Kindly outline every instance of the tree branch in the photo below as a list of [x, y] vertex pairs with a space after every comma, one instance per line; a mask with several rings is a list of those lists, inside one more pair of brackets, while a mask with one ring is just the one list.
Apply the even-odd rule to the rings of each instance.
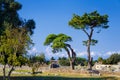
[[13, 70], [14, 70], [14, 66], [13, 65], [8, 73], [8, 80], [10, 80], [10, 76]]
[[70, 51], [71, 49], [72, 57], [73, 62], [74, 61], [76, 57], [76, 54], [72, 48], [71, 45], [67, 44], [66, 44], [68, 48], [69, 46]]
[[82, 29], [88, 37], [89, 37], [89, 36], [88, 32], [84, 29]]
[[67, 47], [63, 48], [67, 51], [68, 56], [71, 62], [70, 52]]
[[90, 39], [92, 37], [94, 29], [92, 28], [90, 28], [91, 30], [89, 37]]

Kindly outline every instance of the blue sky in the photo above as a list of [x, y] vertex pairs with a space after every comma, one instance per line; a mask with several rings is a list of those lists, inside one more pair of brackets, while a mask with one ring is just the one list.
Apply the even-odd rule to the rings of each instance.
[[72, 47], [73, 47], [77, 54], [77, 56], [84, 57], [86, 58], [87, 56], [86, 51], [86, 47], [82, 45], [82, 41], [87, 39], [87, 37], [82, 31], [71, 28], [68, 24], [69, 21], [74, 13], [79, 15], [83, 15], [86, 11], [88, 13], [96, 10], [102, 15], [107, 14], [109, 17], [109, 28], [105, 30], [102, 30], [99, 34], [95, 33], [93, 36], [93, 38], [98, 40], [98, 44], [95, 46], [91, 47], [91, 53], [94, 59], [96, 59], [100, 56], [104, 58], [106, 58], [110, 55], [115, 52], [119, 52], [120, 54], [120, 22], [119, 24], [120, 20], [120, 0], [109, 0], [111, 1], [105, 0], [16, 0], [22, 4], [22, 8], [19, 12], [20, 17], [24, 18], [25, 19], [34, 19], [34, 20], [36, 23], [36, 28], [33, 36], [32, 37], [33, 41], [35, 44], [35, 45], [29, 52], [29, 53], [34, 55], [35, 53], [39, 54], [40, 52], [44, 52], [47, 58], [49, 58], [53, 56], [57, 58], [57, 56], [66, 56], [67, 58], [67, 54], [64, 50], [62, 53], [52, 54], [50, 47], [43, 46], [43, 43], [45, 39], [47, 36], [48, 35], [52, 33], [58, 34], [59, 33], [64, 33], [72, 37], [73, 41], [71, 42], [70, 43]]

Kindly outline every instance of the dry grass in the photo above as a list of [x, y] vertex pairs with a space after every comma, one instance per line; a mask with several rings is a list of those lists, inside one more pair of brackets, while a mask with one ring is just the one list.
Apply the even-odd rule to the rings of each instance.
[[[100, 80], [120, 80], [120, 72], [116, 73], [118, 72], [114, 73], [108, 72], [100, 72], [101, 74], [101, 76], [97, 75], [94, 75], [92, 76], [87, 72], [83, 70], [84, 71], [79, 70], [75, 70], [63, 69], [62, 70], [56, 69], [52, 69], [44, 71], [42, 73], [34, 74], [34, 75], [30, 73], [32, 71], [30, 70], [18, 70], [14, 71], [19, 73], [19, 72], [22, 74], [17, 74], [13, 73], [12, 76], [12, 77], [16, 77], [16, 76], [25, 78], [23, 77], [34, 77], [32, 76], [37, 77], [45, 77], [43, 78], [48, 77], [52, 77], [50, 78], [54, 77], [52, 78], [56, 77], [60, 77], [60, 79], [58, 80], [65, 80], [62, 78], [75, 78], [73, 79], [78, 78], [79, 79], [80, 77], [80, 80], [83, 80], [81, 79], [85, 80], [83, 79], [85, 78], [89, 80], [97, 80], [97, 79]], [[1, 74], [0, 74], [1, 76], [3, 75]], [[95, 79], [91, 79], [94, 78], [95, 78]], [[55, 78], [54, 80], [56, 80]]]

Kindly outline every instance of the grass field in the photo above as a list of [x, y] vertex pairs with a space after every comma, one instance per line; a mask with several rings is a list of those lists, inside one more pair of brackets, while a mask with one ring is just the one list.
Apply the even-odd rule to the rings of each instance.
[[[61, 73], [57, 74], [51, 73], [52, 74], [48, 73], [43, 73], [41, 74], [32, 75], [22, 74], [16, 75], [12, 75], [11, 80], [120, 80], [120, 77], [106, 76], [92, 76], [79, 74], [65, 73]], [[0, 76], [0, 80], [2, 80], [2, 76]]]
[[[11, 80], [120, 80], [120, 76], [118, 74], [117, 76], [108, 74], [104, 74], [100, 76], [98, 75], [94, 75], [92, 76], [88, 74], [74, 73], [70, 72], [72, 73], [68, 72], [67, 73], [65, 72], [60, 72], [62, 73], [58, 72], [46, 72], [34, 74], [34, 75], [30, 73], [30, 70], [16, 70], [12, 72], [18, 72], [16, 73], [12, 73]], [[0, 75], [0, 80], [2, 80], [2, 72]], [[19, 73], [21, 74], [18, 74]]]

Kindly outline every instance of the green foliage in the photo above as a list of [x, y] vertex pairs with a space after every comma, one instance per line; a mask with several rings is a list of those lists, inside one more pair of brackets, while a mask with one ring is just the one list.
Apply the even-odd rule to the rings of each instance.
[[[20, 65], [22, 65], [24, 60], [25, 63], [26, 61], [24, 58], [23, 54], [25, 54], [26, 50], [26, 48], [30, 45], [27, 43], [32, 41], [30, 39], [29, 41], [30, 37], [28, 40], [28, 35], [24, 33], [25, 32], [21, 29], [17, 29], [17, 28], [15, 29], [6, 29], [3, 36], [1, 36], [0, 40], [1, 44], [0, 51], [1, 55], [0, 62], [3, 63], [4, 63], [15, 66]], [[5, 58], [2, 58], [3, 57]]]
[[[35, 30], [35, 22], [31, 19], [27, 21], [26, 20], [24, 21], [20, 18], [17, 12], [19, 10], [22, 8], [22, 5], [18, 2], [14, 0], [0, 0], [0, 18], [1, 16], [0, 23], [0, 55], [1, 55], [0, 59], [0, 63], [12, 65], [17, 66], [15, 65], [20, 65], [19, 60], [18, 61], [19, 57], [21, 59], [24, 54], [26, 54], [27, 50], [32, 43], [32, 41], [30, 37], [30, 35], [34, 34], [33, 33], [34, 28]], [[14, 60], [13, 58], [14, 56]]]
[[100, 57], [98, 58], [98, 62], [103, 63], [103, 59], [104, 58]]
[[44, 53], [40, 53], [40, 60], [38, 60], [42, 63], [45, 63], [46, 61], [45, 54]]
[[48, 45], [46, 46], [50, 45], [53, 50], [52, 51], [53, 53], [60, 52], [64, 49], [67, 53], [69, 58], [70, 64], [72, 69], [74, 69], [74, 65], [76, 54], [72, 48], [71, 45], [70, 45], [66, 42], [72, 41], [72, 38], [70, 36], [60, 33], [62, 34], [54, 35], [56, 34], [52, 34], [48, 35], [44, 43], [44, 45]]
[[4, 30], [5, 30], [6, 26], [4, 26], [4, 22], [10, 23], [12, 26], [13, 27], [19, 27], [17, 26], [22, 24], [21, 18], [20, 20], [18, 13], [16, 12], [21, 9], [22, 5], [21, 7], [21, 4], [16, 1], [12, 0], [1, 0], [0, 3], [0, 18], [1, 16], [0, 23], [0, 36]]
[[6, 55], [0, 55], [0, 63], [4, 65], [7, 63]]
[[49, 34], [46, 39], [44, 43], [44, 45], [50, 45], [57, 36], [54, 34]]
[[69, 25], [76, 29], [87, 29], [96, 27], [107, 28], [108, 28], [108, 24], [107, 26], [108, 20], [108, 15], [101, 15], [96, 11], [90, 13], [86, 13], [81, 16], [74, 14], [72, 19], [69, 21]]
[[65, 57], [59, 57], [58, 60], [67, 60], [67, 58]]
[[11, 2], [9, 5], [10, 9], [13, 10], [20, 10], [22, 6], [20, 3], [16, 2]]
[[70, 63], [68, 59], [66, 60], [59, 60], [59, 64], [62, 66], [70, 66]]
[[[19, 17], [18, 10], [20, 10], [22, 7], [22, 5], [18, 2], [14, 0], [0, 0], [0, 63], [4, 65], [5, 65], [9, 64], [8, 65], [12, 66], [12, 67], [8, 74], [8, 78], [9, 78], [11, 73], [13, 70], [15, 66], [20, 66], [26, 63], [27, 59], [26, 57], [25, 59], [25, 54], [27, 53], [27, 49], [30, 48], [30, 47], [32, 43], [32, 39], [31, 41], [30, 35], [34, 34], [33, 33], [34, 28], [35, 30], [35, 22], [31, 19], [27, 21], [22, 19], [23, 18]], [[3, 73], [4, 75], [6, 71], [3, 71]], [[5, 75], [4, 76], [5, 78]]]
[[56, 34], [52, 34], [48, 35], [44, 43], [44, 45], [51, 45], [52, 48], [54, 53], [58, 52], [59, 51], [60, 51], [66, 47], [66, 42], [71, 41], [72, 41], [72, 38], [71, 37], [61, 33], [62, 34], [54, 35]]
[[76, 58], [75, 64], [78, 65], [84, 66], [86, 63], [85, 64], [86, 60], [85, 58], [77, 57]]
[[32, 19], [28, 20], [25, 20], [20, 17], [19, 18], [18, 9], [19, 11], [22, 7], [22, 5], [18, 2], [14, 0], [0, 0], [0, 19], [1, 17], [0, 22], [0, 35], [2, 35], [4, 31], [8, 26], [4, 25], [7, 23], [9, 23], [10, 24], [12, 28], [24, 27], [27, 31], [27, 33], [28, 31], [31, 36], [33, 33], [34, 28], [35, 30], [35, 23]]
[[105, 59], [103, 59], [103, 64], [107, 64], [107, 60]]
[[[95, 46], [98, 42], [98, 40], [92, 39], [90, 43], [90, 45]], [[85, 41], [83, 41], [83, 45], [88, 46], [88, 42], [89, 40]]]
[[17, 61], [21, 64], [18, 66], [26, 65], [28, 63], [28, 59], [26, 58], [27, 57], [22, 55], [18, 57], [18, 60], [20, 61]]
[[120, 54], [116, 53], [112, 54], [107, 60], [106, 58], [106, 63], [109, 64], [118, 64], [116, 63], [120, 62]]
[[26, 22], [24, 24], [25, 29], [29, 32], [30, 36], [31, 35], [35, 32], [33, 31], [35, 28], [35, 24], [34, 20], [31, 19]]
[[35, 62], [36, 63], [40, 63], [38, 64], [42, 65], [46, 63], [46, 61], [44, 53], [40, 53], [40, 55], [30, 57], [29, 60], [29, 64], [28, 62], [29, 66], [33, 66]]
[[[77, 29], [82, 29], [80, 30], [84, 31], [84, 33], [88, 36], [88, 40], [84, 41], [83, 40], [83, 45], [87, 46], [91, 45], [95, 46], [94, 45], [98, 43], [98, 41], [94, 39], [91, 39], [93, 34], [93, 31], [98, 28], [98, 32], [101, 31], [102, 28], [106, 29], [110, 26], [107, 25], [108, 21], [108, 15], [101, 15], [96, 11], [90, 13], [86, 13], [81, 16], [74, 14], [72, 19], [69, 21], [69, 25], [74, 28]], [[90, 41], [90, 45], [89, 43]]]
[[68, 58], [64, 57], [57, 59], [59, 60], [59, 64], [62, 66], [70, 66], [70, 63]]
[[87, 35], [88, 39], [89, 40], [83, 41], [83, 46], [84, 44], [87, 48], [88, 58], [88, 65], [89, 69], [92, 69], [92, 62], [90, 52], [90, 46], [92, 45], [96, 45], [94, 44], [98, 43], [98, 41], [93, 39], [92, 39], [94, 32], [94, 31], [98, 29], [97, 33], [98, 33], [102, 30], [100, 29], [107, 29], [109, 27], [107, 23], [108, 23], [108, 15], [101, 15], [96, 11], [94, 11], [90, 13], [86, 13], [81, 16], [74, 14], [72, 18], [69, 22], [69, 25], [75, 29], [77, 29], [81, 30]]

